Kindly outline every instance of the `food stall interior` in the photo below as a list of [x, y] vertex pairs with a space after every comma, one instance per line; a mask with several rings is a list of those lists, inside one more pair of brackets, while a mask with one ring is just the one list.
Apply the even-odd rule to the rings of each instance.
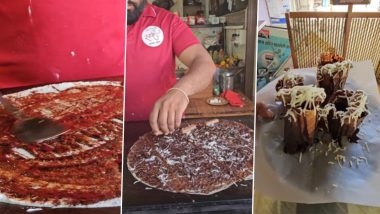
[[[256, 40], [254, 35], [256, 34], [256, 12], [257, 2], [240, 0], [227, 1], [209, 0], [176, 0], [170, 10], [177, 14], [188, 24], [203, 46], [207, 49], [218, 68], [214, 80], [207, 89], [190, 97], [190, 103], [185, 113], [184, 122], [195, 121], [204, 118], [210, 119], [215, 118], [237, 121], [253, 129], [254, 125], [253, 108], [254, 91], [255, 55]], [[183, 213], [206, 212], [247, 213], [252, 213], [252, 180], [240, 182], [223, 191], [210, 195], [196, 195], [167, 192], [150, 188], [136, 180], [125, 166], [124, 169], [123, 213]], [[141, 136], [151, 130], [148, 121], [141, 122], [129, 122], [125, 124], [124, 161], [126, 167], [126, 158], [131, 147]], [[219, 97], [224, 89], [228, 89], [240, 95], [245, 107], [240, 107], [228, 105], [211, 105], [208, 101], [212, 98]], [[177, 79], [181, 78], [186, 72], [186, 67], [177, 60]], [[233, 78], [222, 79], [222, 76], [233, 76]]]
[[[231, 1], [203, 0], [179, 0], [174, 2], [171, 11], [177, 14], [187, 23], [201, 43], [207, 50], [218, 68], [212, 83], [203, 91], [190, 97], [191, 101], [186, 113], [186, 118], [194, 118], [214, 116], [228, 116], [251, 115], [253, 111], [252, 101], [254, 92], [253, 87], [253, 72], [246, 63], [248, 59], [252, 59], [254, 49], [248, 49], [247, 39], [247, 31], [253, 26], [248, 19], [248, 1], [235, 0]], [[219, 97], [224, 90], [231, 90], [240, 94], [242, 101], [246, 104], [241, 108], [237, 108], [230, 105], [222, 106], [218, 106], [207, 104], [206, 100], [215, 97]], [[177, 60], [176, 74], [179, 80], [186, 72], [187, 67]], [[248, 60], [249, 64], [253, 61]], [[248, 37], [249, 39], [254, 37]]]

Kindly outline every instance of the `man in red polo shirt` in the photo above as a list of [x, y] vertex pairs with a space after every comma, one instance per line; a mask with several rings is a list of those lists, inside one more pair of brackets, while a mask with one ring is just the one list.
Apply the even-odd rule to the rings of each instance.
[[[152, 129], [155, 134], [167, 134], [175, 130], [175, 128], [180, 126], [182, 116], [188, 104], [188, 96], [198, 92], [206, 88], [212, 79], [215, 71], [214, 63], [208, 53], [199, 42], [190, 29], [179, 17], [166, 10], [157, 7], [146, 2], [146, 0], [128, 0], [128, 8], [127, 51], [125, 84], [126, 88], [126, 113], [125, 117], [127, 121], [140, 120], [144, 120], [149, 118]], [[189, 69], [186, 75], [177, 82], [175, 74], [175, 56], [177, 56]]]
[[125, 33], [126, 2], [122, 0], [49, 0], [38, 1], [26, 0], [0, 0], [0, 89], [54, 83], [58, 82], [119, 76], [123, 77], [124, 67]]

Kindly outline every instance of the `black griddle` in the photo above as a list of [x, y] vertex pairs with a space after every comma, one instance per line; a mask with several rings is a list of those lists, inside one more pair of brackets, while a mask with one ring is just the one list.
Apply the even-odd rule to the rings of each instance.
[[[236, 213], [243, 214], [252, 212], [252, 181], [244, 181], [236, 184], [227, 189], [209, 196], [177, 193], [172, 193], [160, 190], [150, 188], [136, 180], [129, 171], [126, 162], [128, 152], [132, 145], [137, 141], [139, 137], [146, 133], [152, 131], [147, 120], [142, 122], [125, 122], [124, 147], [123, 192], [122, 213], [142, 213], [147, 214], [152, 213], [156, 214], [163, 213], [167, 214], [174, 213], [229, 213], [231, 214]], [[245, 116], [239, 117], [222, 118], [228, 120], [232, 120], [244, 124], [253, 129], [254, 125], [254, 116]], [[186, 120], [182, 122], [191, 122], [195, 120]]]

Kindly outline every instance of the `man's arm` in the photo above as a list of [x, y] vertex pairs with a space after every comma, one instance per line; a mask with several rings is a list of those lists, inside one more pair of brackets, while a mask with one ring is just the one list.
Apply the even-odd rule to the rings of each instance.
[[155, 135], [157, 135], [170, 133], [180, 126], [182, 116], [188, 104], [188, 101], [185, 94], [189, 96], [194, 94], [206, 88], [210, 83], [216, 69], [211, 57], [205, 49], [200, 44], [196, 44], [189, 47], [182, 51], [182, 52], [179, 56], [179, 60], [186, 65], [189, 69], [185, 76], [180, 79], [173, 87], [181, 90], [170, 90], [156, 102], [150, 115], [150, 124]]

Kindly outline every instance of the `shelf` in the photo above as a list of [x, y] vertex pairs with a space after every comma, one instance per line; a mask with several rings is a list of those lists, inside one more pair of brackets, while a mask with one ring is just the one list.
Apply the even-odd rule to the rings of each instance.
[[183, 7], [202, 7], [202, 4], [198, 4], [200, 5], [183, 5]]
[[188, 4], [183, 4], [184, 7], [198, 7], [202, 6], [202, 3], [195, 3], [190, 5]]
[[245, 29], [244, 28], [244, 26], [242, 25], [233, 25], [229, 26], [225, 26], [224, 29], [231, 30]]
[[210, 24], [205, 24], [201, 25], [187, 25], [191, 28], [210, 28], [223, 27], [223, 25], [221, 24], [214, 24], [216, 25]]

